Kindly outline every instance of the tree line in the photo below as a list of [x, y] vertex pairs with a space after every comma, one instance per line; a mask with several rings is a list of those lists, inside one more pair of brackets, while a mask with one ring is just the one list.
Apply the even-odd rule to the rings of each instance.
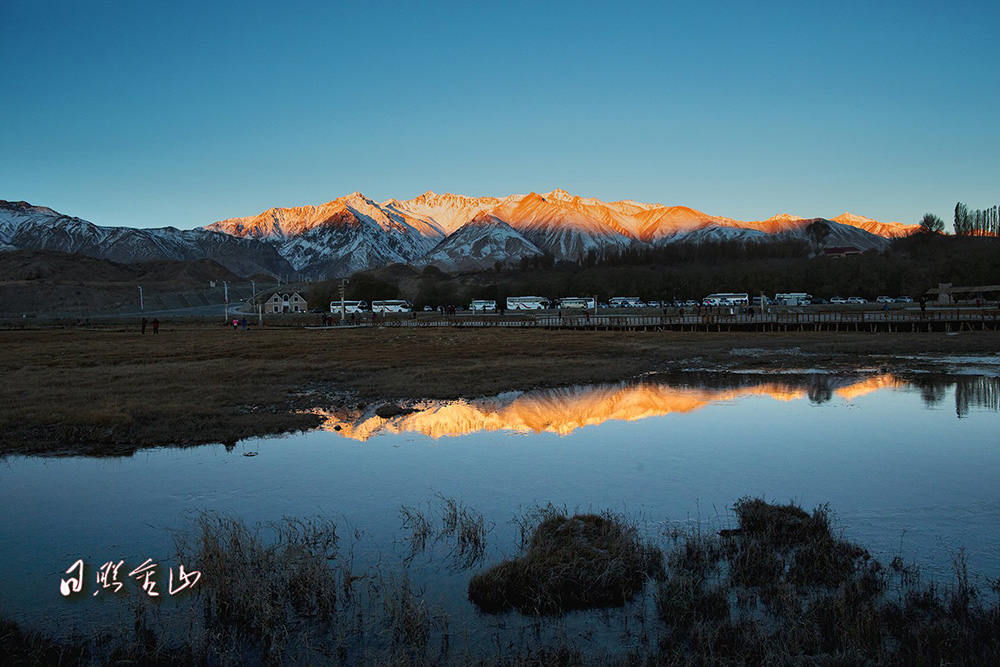
[[[406, 297], [418, 307], [467, 304], [473, 299], [494, 299], [501, 303], [509, 296], [535, 295], [550, 298], [573, 296], [595, 296], [602, 302], [613, 296], [637, 296], [645, 300], [699, 299], [712, 292], [727, 291], [773, 294], [800, 290], [822, 298], [860, 296], [872, 299], [880, 295], [918, 297], [942, 281], [962, 285], [1000, 284], [1000, 238], [928, 234], [917, 234], [893, 240], [884, 253], [873, 250], [853, 257], [835, 258], [811, 256], [809, 244], [800, 240], [770, 244], [724, 241], [699, 245], [677, 244], [656, 248], [631, 248], [585, 256], [579, 261], [540, 261], [470, 273], [448, 273], [430, 265], [421, 270], [376, 270], [354, 275], [351, 280], [347, 298], [367, 300]], [[313, 284], [309, 303], [325, 304], [336, 297], [336, 282]]]
[[954, 228], [956, 235], [966, 236], [993, 237], [1000, 236], [1000, 209], [997, 205], [991, 208], [971, 210], [962, 202], [958, 202], [955, 209], [954, 222]]

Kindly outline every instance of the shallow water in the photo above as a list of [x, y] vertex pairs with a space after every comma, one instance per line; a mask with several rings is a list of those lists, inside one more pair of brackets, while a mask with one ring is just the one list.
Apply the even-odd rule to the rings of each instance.
[[[167, 565], [174, 553], [173, 532], [189, 528], [194, 510], [222, 511], [253, 522], [326, 514], [365, 532], [356, 557], [371, 560], [399, 551], [400, 506], [423, 506], [438, 493], [459, 499], [494, 523], [491, 558], [516, 550], [511, 518], [532, 504], [550, 502], [571, 508], [620, 510], [640, 517], [650, 535], [675, 522], [700, 522], [713, 528], [733, 522], [728, 507], [745, 494], [810, 506], [829, 502], [846, 536], [869, 547], [884, 562], [899, 554], [920, 565], [925, 575], [949, 581], [953, 555], [963, 546], [981, 583], [1000, 575], [1000, 379], [986, 376], [789, 375], [679, 373], [631, 383], [524, 393], [472, 401], [423, 403], [419, 412], [383, 421], [370, 406], [351, 414], [329, 415], [323, 431], [241, 442], [235, 447], [160, 448], [117, 459], [13, 457], [0, 462], [0, 563], [3, 567], [0, 607], [21, 623], [56, 632], [103, 623], [121, 611], [89, 595], [70, 603], [58, 593], [62, 574], [79, 557], [92, 567], [122, 558], [132, 568], [149, 558]], [[460, 617], [474, 615], [463, 594], [469, 573], [451, 574], [426, 567], [423, 582], [433, 600]]]

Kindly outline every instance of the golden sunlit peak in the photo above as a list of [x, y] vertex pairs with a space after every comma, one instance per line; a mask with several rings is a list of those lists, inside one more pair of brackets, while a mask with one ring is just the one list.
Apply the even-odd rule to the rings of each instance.
[[557, 188], [541, 196], [547, 199], [554, 199], [568, 201], [578, 198], [561, 188]]

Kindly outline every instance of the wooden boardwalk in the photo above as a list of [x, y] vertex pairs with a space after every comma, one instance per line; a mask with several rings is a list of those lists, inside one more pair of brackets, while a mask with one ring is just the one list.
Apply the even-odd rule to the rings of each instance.
[[577, 312], [561, 316], [554, 314], [471, 315], [418, 317], [392, 316], [361, 324], [367, 326], [414, 328], [435, 327], [481, 328], [495, 327], [609, 331], [772, 332], [826, 331], [841, 332], [950, 332], [992, 330], [1000, 329], [1000, 309], [935, 309], [922, 313], [918, 310], [892, 311], [848, 311], [758, 313], [753, 315], [740, 313], [730, 315], [726, 313], [671, 315], [603, 315], [587, 317]]

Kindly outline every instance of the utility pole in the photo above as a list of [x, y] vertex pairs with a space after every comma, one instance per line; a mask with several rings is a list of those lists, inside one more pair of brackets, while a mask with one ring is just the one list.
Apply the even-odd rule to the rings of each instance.
[[143, 290], [142, 286], [138, 286], [140, 301], [140, 312], [144, 312]]
[[339, 292], [341, 304], [341, 326], [346, 322], [346, 309], [345, 298], [346, 288], [349, 283], [349, 279], [345, 279], [347, 278], [341, 280], [339, 287]]
[[228, 317], [228, 306], [229, 302], [228, 295], [228, 283], [225, 281], [223, 281], [224, 288], [225, 310], [224, 321], [228, 323], [229, 318]]

